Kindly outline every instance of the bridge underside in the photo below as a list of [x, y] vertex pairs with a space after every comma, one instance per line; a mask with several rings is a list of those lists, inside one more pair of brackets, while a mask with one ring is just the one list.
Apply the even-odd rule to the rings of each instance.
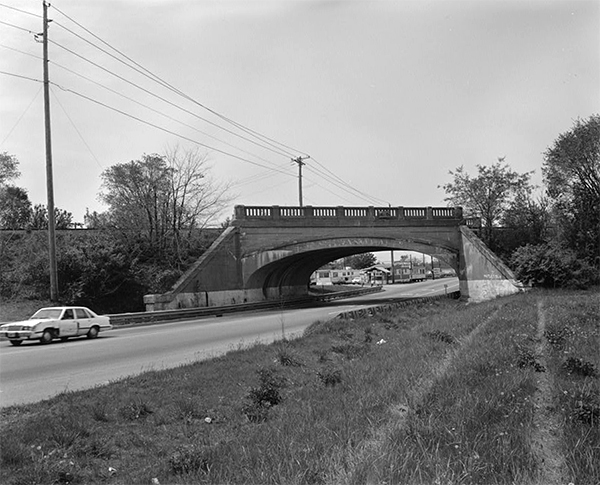
[[458, 218], [429, 218], [403, 219], [351, 217], [322, 218], [306, 217], [274, 218], [261, 215], [257, 217], [240, 217], [238, 205], [234, 222], [174, 286], [170, 292], [162, 295], [146, 295], [145, 300], [148, 311], [175, 308], [225, 305], [302, 296], [307, 294], [311, 274], [328, 262], [361, 253], [389, 250], [410, 250], [432, 255], [453, 267], [459, 276], [462, 296], [474, 300], [481, 300], [518, 291], [513, 275]]

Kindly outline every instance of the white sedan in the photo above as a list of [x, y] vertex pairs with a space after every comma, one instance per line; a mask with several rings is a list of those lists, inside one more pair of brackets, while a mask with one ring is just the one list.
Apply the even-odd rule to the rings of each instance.
[[9, 340], [12, 345], [19, 345], [26, 340], [38, 340], [43, 344], [49, 343], [54, 339], [59, 338], [64, 341], [71, 337], [85, 336], [92, 339], [96, 337], [100, 331], [110, 330], [112, 326], [108, 316], [100, 316], [89, 309], [84, 307], [72, 307], [51, 307], [39, 309], [30, 319], [19, 322], [7, 323], [0, 326], [0, 338]]

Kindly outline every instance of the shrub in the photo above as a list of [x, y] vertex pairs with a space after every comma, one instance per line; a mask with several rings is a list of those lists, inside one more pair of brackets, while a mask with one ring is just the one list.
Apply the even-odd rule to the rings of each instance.
[[278, 375], [274, 369], [270, 368], [262, 368], [257, 371], [259, 378], [260, 386], [251, 388], [246, 398], [246, 402], [242, 410], [251, 422], [258, 422], [266, 420], [269, 409], [282, 401], [282, 396], [280, 391], [285, 383], [285, 379]]
[[552, 241], [548, 243], [537, 245], [527, 245], [519, 248], [513, 252], [511, 259], [511, 265], [518, 279], [523, 282], [533, 286], [550, 288], [554, 287], [577, 288], [587, 288], [598, 281], [598, 273], [586, 260], [578, 259], [575, 252], [562, 246], [556, 242]]

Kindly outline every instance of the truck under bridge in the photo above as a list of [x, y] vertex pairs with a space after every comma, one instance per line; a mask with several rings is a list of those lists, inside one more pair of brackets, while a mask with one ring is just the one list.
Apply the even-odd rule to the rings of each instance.
[[388, 250], [411, 250], [435, 256], [454, 268], [459, 278], [461, 298], [473, 301], [481, 301], [518, 292], [523, 288], [508, 267], [488, 249], [469, 227], [470, 220], [464, 219], [461, 208], [437, 207], [322, 207], [247, 206], [238, 205], [231, 223], [211, 246], [165, 294], [145, 295], [144, 300], [148, 311], [193, 307], [216, 306], [300, 297], [307, 295], [311, 273], [328, 262], [360, 253]]

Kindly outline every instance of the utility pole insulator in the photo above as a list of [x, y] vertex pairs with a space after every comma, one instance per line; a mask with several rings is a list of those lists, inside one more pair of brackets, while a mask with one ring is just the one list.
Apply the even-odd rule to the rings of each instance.
[[291, 161], [298, 164], [299, 176], [298, 174], [299, 192], [299, 207], [303, 207], [302, 181], [302, 166], [304, 166], [305, 165], [304, 160], [311, 158], [308, 155], [303, 157], [300, 156], [294, 159], [294, 158], [290, 159], [293, 160]]

